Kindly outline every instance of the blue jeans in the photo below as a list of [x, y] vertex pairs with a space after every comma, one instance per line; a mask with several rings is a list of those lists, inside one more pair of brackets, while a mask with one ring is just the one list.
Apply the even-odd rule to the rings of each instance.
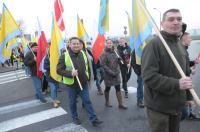
[[31, 76], [35, 90], [35, 94], [36, 98], [41, 100], [45, 98], [44, 97], [42, 93], [41, 80], [41, 79], [36, 76]]
[[83, 86], [83, 90], [81, 92], [80, 88], [76, 87], [78, 88], [70, 88], [70, 87], [67, 89], [68, 93], [69, 106], [71, 114], [73, 120], [77, 118], [78, 118], [77, 108], [76, 104], [77, 102], [77, 98], [79, 94], [81, 98], [87, 112], [89, 116], [89, 120], [92, 122], [97, 118], [96, 113], [95, 113], [91, 102], [89, 96], [88, 85], [84, 85], [86, 86]]
[[137, 76], [137, 102], [143, 101], [143, 84], [144, 86], [143, 81], [141, 75], [139, 76]]
[[187, 118], [187, 116], [188, 118], [192, 110], [189, 106], [184, 106], [186, 107], [183, 107], [181, 112], [182, 112], [181, 116], [181, 120], [183, 120]]
[[55, 100], [57, 99], [57, 95], [58, 83], [54, 83], [49, 81], [48, 83], [51, 90], [51, 97], [54, 101]]
[[30, 68], [24, 65], [25, 75], [28, 76], [31, 74], [29, 69]]
[[100, 90], [101, 86], [100, 86], [104, 78], [104, 71], [102, 67], [98, 68], [96, 70], [96, 85], [98, 90]]

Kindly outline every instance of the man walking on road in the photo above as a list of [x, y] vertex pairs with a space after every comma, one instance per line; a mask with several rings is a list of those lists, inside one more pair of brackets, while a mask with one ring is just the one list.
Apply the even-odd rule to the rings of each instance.
[[44, 98], [43, 94], [42, 93], [42, 88], [41, 79], [38, 77], [37, 76], [36, 58], [37, 54], [37, 44], [35, 43], [34, 42], [31, 46], [31, 51], [29, 51], [26, 55], [24, 59], [24, 62], [25, 66], [29, 67], [31, 73], [31, 77], [35, 88], [35, 92], [37, 92], [35, 94], [36, 98], [40, 100], [42, 103], [46, 103], [47, 102]]
[[[144, 83], [144, 101], [146, 108], [148, 120], [150, 127], [151, 132], [179, 132], [181, 112], [181, 110], [184, 106], [187, 98], [186, 91], [187, 90], [192, 88], [192, 81], [190, 77], [182, 78], [166, 50], [159, 37], [156, 35], [144, 49], [142, 57], [142, 65], [141, 63], [142, 71], [142, 76]], [[163, 31], [160, 32], [167, 43], [181, 67], [187, 76], [190, 71], [187, 58], [187, 54], [184, 48], [180, 43], [179, 36], [181, 32], [182, 26], [182, 17], [180, 11], [177, 9], [168, 9], [163, 15], [162, 23]]]
[[[88, 82], [90, 77], [89, 68], [88, 58], [84, 52], [80, 50], [80, 42], [79, 38], [75, 37], [72, 37], [69, 41], [69, 47], [67, 52], [60, 57], [57, 67], [57, 73], [63, 76], [63, 81], [64, 83], [67, 87], [68, 96], [69, 100], [69, 106], [72, 118], [74, 123], [78, 125], [82, 124], [81, 123], [80, 119], [78, 117], [77, 108], [76, 104], [78, 95], [80, 95], [81, 98], [87, 112], [89, 116], [89, 119], [93, 126], [98, 126], [103, 123], [97, 117], [89, 97], [89, 93], [88, 88], [89, 90]], [[81, 91], [80, 86], [76, 78], [77, 75], [83, 88]], [[74, 66], [74, 70], [72, 67], [72, 62]]]

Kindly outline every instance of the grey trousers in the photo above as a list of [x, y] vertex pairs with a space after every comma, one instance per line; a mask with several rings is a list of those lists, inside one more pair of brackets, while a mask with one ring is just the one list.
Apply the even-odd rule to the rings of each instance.
[[146, 109], [148, 120], [150, 131], [151, 132], [179, 132], [180, 123], [181, 115], [180, 113], [176, 115], [162, 114], [164, 113], [157, 112], [147, 108]]

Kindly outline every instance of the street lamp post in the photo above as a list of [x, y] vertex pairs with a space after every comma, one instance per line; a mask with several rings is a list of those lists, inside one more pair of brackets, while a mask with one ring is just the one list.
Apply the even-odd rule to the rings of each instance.
[[126, 28], [127, 30], [127, 26], [124, 26], [124, 34], [126, 39], [127, 32]]
[[161, 32], [161, 11], [156, 8], [152, 8], [155, 10], [159, 12], [159, 25], [160, 27], [159, 26]]

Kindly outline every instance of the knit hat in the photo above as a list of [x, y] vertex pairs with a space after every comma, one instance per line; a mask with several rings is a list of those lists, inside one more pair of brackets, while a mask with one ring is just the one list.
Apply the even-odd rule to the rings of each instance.
[[186, 23], [182, 23], [182, 33], [184, 34], [187, 28], [187, 24]]
[[35, 43], [32, 43], [30, 47], [32, 48], [38, 45], [36, 44], [38, 43], [33, 42]]

